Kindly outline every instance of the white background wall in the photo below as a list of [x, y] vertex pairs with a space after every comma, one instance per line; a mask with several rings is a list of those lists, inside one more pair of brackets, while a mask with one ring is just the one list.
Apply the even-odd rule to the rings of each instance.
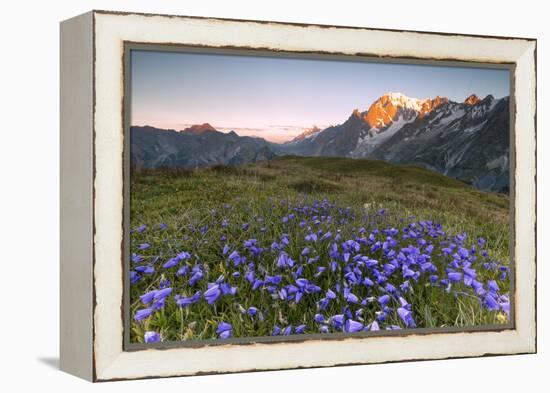
[[[550, 65], [548, 50], [550, 45], [548, 11], [544, 9], [545, 1], [416, 0], [361, 1], [341, 0], [328, 2], [291, 0], [287, 1], [203, 0], [174, 1], [166, 0], [40, 1], [3, 1], [0, 17], [1, 46], [0, 69], [0, 360], [0, 391], [9, 392], [24, 388], [75, 391], [130, 391], [231, 392], [359, 391], [412, 392], [498, 392], [547, 391], [550, 366], [548, 331], [548, 270], [549, 209], [544, 198], [550, 191], [547, 169], [549, 165], [549, 137], [544, 123], [548, 108], [548, 79], [544, 72]], [[539, 184], [538, 291], [539, 355], [532, 355], [317, 369], [111, 383], [92, 385], [58, 371], [58, 204], [58, 95], [59, 21], [92, 9], [100, 9], [312, 23], [494, 35], [538, 37], [538, 178]]]

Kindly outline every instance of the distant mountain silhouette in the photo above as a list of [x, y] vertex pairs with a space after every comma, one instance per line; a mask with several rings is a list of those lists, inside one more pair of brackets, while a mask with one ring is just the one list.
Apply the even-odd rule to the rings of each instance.
[[206, 123], [200, 126], [193, 126], [181, 131], [165, 130], [147, 126], [143, 127], [131, 126], [131, 141], [130, 152], [132, 165], [136, 167], [150, 168], [169, 167], [195, 168], [219, 164], [224, 165], [237, 165], [245, 163], [272, 159], [276, 154], [269, 148], [270, 144], [263, 139], [251, 137], [240, 137], [235, 132], [223, 133], [214, 129]]

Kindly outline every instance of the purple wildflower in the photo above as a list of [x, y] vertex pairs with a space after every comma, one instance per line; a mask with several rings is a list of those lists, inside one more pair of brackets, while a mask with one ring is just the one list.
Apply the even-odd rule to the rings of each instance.
[[462, 278], [462, 274], [458, 272], [449, 272], [448, 275], [448, 277], [451, 283], [455, 283], [461, 280]]
[[249, 307], [247, 311], [248, 315], [253, 316], [257, 315], [258, 311], [258, 309], [257, 308], [252, 306], [253, 307]]
[[165, 264], [164, 262], [163, 268], [168, 269], [177, 266], [179, 262], [176, 258], [170, 258]]
[[390, 296], [386, 294], [379, 297], [378, 300], [382, 307], [385, 307], [388, 303], [390, 300]]
[[218, 334], [220, 339], [226, 339], [231, 337], [233, 333], [232, 329], [233, 329], [231, 324], [224, 322], [220, 322], [217, 328], [216, 333]]
[[158, 290], [152, 290], [140, 296], [140, 299], [143, 304], [147, 304], [151, 302], [153, 299], [157, 291]]
[[154, 300], [158, 300], [166, 298], [172, 291], [172, 289], [171, 287], [167, 287], [156, 291], [153, 297]]
[[179, 307], [186, 307], [199, 301], [201, 296], [201, 292], [197, 291], [193, 296], [189, 297], [185, 297], [179, 296], [175, 297], [176, 303]]
[[351, 319], [347, 319], [345, 323], [345, 331], [350, 333], [362, 331], [363, 327], [363, 324], [357, 321]]
[[221, 293], [220, 287], [219, 284], [212, 284], [214, 285], [209, 285], [208, 289], [203, 293], [204, 298], [207, 300], [208, 304], [212, 304], [220, 297]]
[[147, 343], [154, 343], [159, 342], [161, 341], [161, 337], [159, 333], [152, 331], [146, 331], [144, 335], [144, 342]]
[[188, 283], [191, 287], [192, 286], [199, 281], [204, 277], [204, 275], [201, 270], [196, 270], [198, 271], [195, 271], [190, 279], [189, 279]]
[[414, 320], [412, 316], [412, 312], [406, 308], [405, 307], [401, 307], [397, 309], [397, 312], [399, 316], [403, 321], [408, 328], [412, 328], [416, 327], [415, 321]]
[[134, 316], [134, 320], [137, 322], [141, 321], [144, 319], [148, 318], [154, 311], [152, 308], [147, 308], [143, 309], [137, 310]]
[[228, 245], [226, 243], [223, 248], [223, 253], [224, 255], [228, 253], [230, 249]]
[[130, 270], [130, 283], [133, 284], [137, 283], [141, 278], [141, 277], [137, 272], [132, 270], [131, 272]]
[[496, 293], [499, 291], [499, 287], [495, 280], [491, 280], [487, 282], [487, 285], [489, 289], [492, 293]]

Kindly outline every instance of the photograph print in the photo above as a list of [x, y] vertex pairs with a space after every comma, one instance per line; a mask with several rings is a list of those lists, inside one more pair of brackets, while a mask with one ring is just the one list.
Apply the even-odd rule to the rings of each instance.
[[305, 56], [295, 54], [144, 46], [126, 48], [125, 139], [126, 167], [126, 239], [125, 326], [130, 344], [240, 342], [389, 334], [512, 328], [513, 268], [511, 244], [511, 126], [512, 68], [504, 65], [355, 57]]

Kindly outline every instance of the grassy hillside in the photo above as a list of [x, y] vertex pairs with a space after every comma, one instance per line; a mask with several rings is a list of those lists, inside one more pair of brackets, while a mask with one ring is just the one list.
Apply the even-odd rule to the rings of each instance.
[[[509, 201], [506, 195], [480, 192], [463, 183], [421, 168], [397, 166], [378, 161], [319, 157], [281, 157], [273, 161], [236, 167], [214, 167], [195, 171], [177, 170], [142, 171], [131, 174], [131, 213], [133, 264], [132, 315], [147, 309], [133, 324], [132, 341], [143, 342], [145, 332], [159, 333], [162, 340], [198, 339], [231, 336], [259, 336], [280, 333], [310, 333], [345, 330], [350, 323], [340, 327], [338, 315], [361, 325], [364, 331], [387, 328], [455, 326], [506, 322], [505, 306], [486, 306], [493, 281], [500, 283], [494, 295], [499, 304], [506, 304], [509, 234]], [[309, 283], [298, 300], [281, 296], [281, 288], [297, 287], [296, 281]], [[419, 248], [418, 262], [397, 262], [394, 255], [409, 253], [409, 246]], [[349, 271], [376, 281], [373, 286], [350, 280]], [[440, 284], [456, 271], [463, 275], [464, 281]], [[141, 295], [171, 287], [148, 303]], [[482, 284], [482, 292], [466, 277], [469, 268], [475, 269], [474, 281]], [[436, 266], [426, 273], [421, 266], [425, 256]], [[328, 288], [336, 293], [337, 299], [325, 305]], [[379, 262], [376, 266], [366, 266], [358, 259], [362, 257]], [[281, 254], [296, 263], [285, 267], [280, 262]], [[388, 306], [376, 300], [388, 294], [391, 300]], [[281, 276], [282, 283], [273, 284], [266, 277]], [[414, 324], [407, 322], [406, 312], [412, 313]], [[359, 245], [356, 249], [346, 250], [356, 239]], [[201, 277], [197, 282], [190, 280], [198, 270]], [[246, 259], [235, 262], [233, 251]], [[322, 314], [325, 322], [315, 321], [315, 314]], [[328, 233], [333, 237], [322, 242], [321, 236]], [[412, 284], [410, 289], [401, 289], [404, 282]], [[397, 272], [391, 271], [391, 262], [398, 266]], [[398, 291], [385, 287], [392, 282]], [[395, 243], [386, 248], [390, 236]], [[307, 236], [319, 233], [319, 240]], [[418, 272], [409, 278], [406, 271]], [[458, 250], [468, 255], [456, 257]], [[435, 251], [425, 251], [429, 244]], [[274, 249], [273, 243], [283, 246]]]

